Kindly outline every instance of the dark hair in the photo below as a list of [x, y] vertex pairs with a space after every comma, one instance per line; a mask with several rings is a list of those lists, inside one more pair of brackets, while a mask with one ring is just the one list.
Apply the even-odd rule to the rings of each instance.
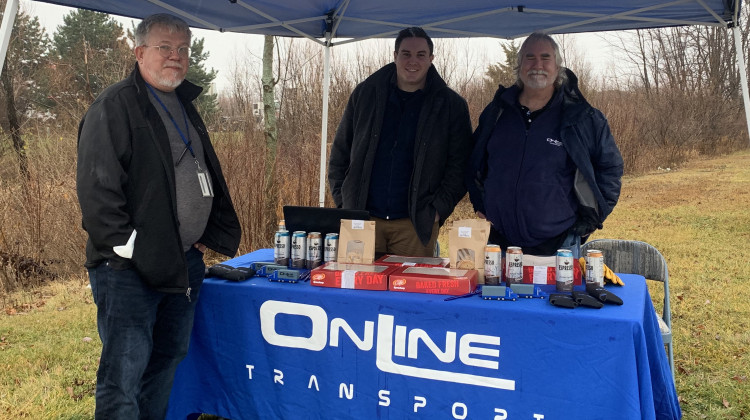
[[409, 38], [413, 37], [420, 38], [424, 38], [428, 44], [429, 50], [430, 55], [433, 55], [433, 43], [431, 39], [427, 33], [420, 27], [410, 27], [400, 31], [396, 39], [395, 44], [395, 52], [398, 53], [401, 43], [405, 38]]
[[136, 46], [144, 45], [147, 37], [153, 25], [158, 25], [168, 29], [170, 33], [178, 32], [185, 33], [190, 41], [191, 37], [191, 32], [187, 23], [180, 18], [170, 14], [164, 13], [160, 13], [151, 15], [143, 19], [138, 25], [135, 31], [135, 42]]

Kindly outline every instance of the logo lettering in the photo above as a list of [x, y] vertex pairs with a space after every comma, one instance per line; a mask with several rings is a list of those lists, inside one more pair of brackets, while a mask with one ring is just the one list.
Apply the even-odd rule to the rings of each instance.
[[[394, 315], [378, 314], [376, 330], [374, 321], [365, 321], [360, 336], [344, 319], [334, 318], [329, 322], [328, 315], [323, 308], [314, 305], [268, 300], [260, 306], [261, 331], [264, 338], [271, 345], [317, 351], [323, 350], [327, 345], [338, 348], [342, 331], [360, 351], [371, 351], [374, 345], [376, 349], [376, 367], [383, 372], [438, 381], [451, 382], [507, 390], [515, 390], [515, 381], [500, 378], [412, 366], [394, 361], [394, 356], [418, 360], [420, 343], [424, 345], [437, 360], [443, 363], [454, 363], [458, 354], [458, 360], [465, 365], [495, 370], [499, 369], [499, 355], [500, 337], [475, 334], [465, 334], [459, 337], [456, 332], [446, 330], [444, 348], [440, 348], [425, 330], [417, 328], [408, 329], [405, 325], [395, 325]], [[312, 329], [309, 336], [292, 336], [279, 333], [276, 329], [276, 319], [278, 314], [306, 317], [311, 321]], [[347, 390], [342, 383], [340, 390], [341, 397], [353, 395], [353, 384]], [[391, 402], [386, 395], [379, 395], [381, 405]], [[426, 404], [426, 400], [422, 401], [415, 398], [415, 411], [420, 403]], [[276, 372], [279, 381], [283, 378], [283, 374]]]

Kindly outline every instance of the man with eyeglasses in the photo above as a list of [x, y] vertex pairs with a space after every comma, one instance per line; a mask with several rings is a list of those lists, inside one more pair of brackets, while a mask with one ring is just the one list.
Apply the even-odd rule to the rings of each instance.
[[192, 102], [202, 90], [184, 79], [188, 69], [191, 31], [183, 20], [169, 14], [155, 14], [144, 19], [135, 30], [135, 68], [128, 78], [105, 89], [90, 107], [79, 125], [77, 187], [83, 226], [89, 236], [86, 248], [86, 263], [97, 313], [98, 330], [103, 345], [97, 377], [95, 419], [164, 419], [176, 368], [187, 352], [194, 312], [205, 270], [203, 255], [207, 247], [231, 257], [237, 252], [240, 239], [240, 226], [216, 155], [203, 122]]
[[375, 255], [392, 254], [410, 256], [433, 256], [439, 229], [466, 193], [462, 175], [471, 149], [471, 125], [467, 103], [463, 98], [447, 86], [433, 64], [433, 41], [421, 27], [410, 27], [400, 31], [395, 41], [394, 62], [382, 67], [357, 86], [352, 93], [334, 139], [329, 162], [328, 179], [334, 201], [338, 207], [367, 210], [376, 222]]
[[558, 45], [550, 35], [538, 32], [530, 35], [521, 46], [517, 59], [515, 85], [507, 88], [500, 86], [493, 99], [480, 116], [479, 124], [474, 133], [475, 145], [466, 179], [471, 201], [478, 217], [485, 218], [493, 224], [489, 240], [505, 249], [509, 246], [521, 246], [525, 254], [553, 256], [558, 248], [569, 248], [577, 259], [581, 241], [585, 241], [592, 232], [599, 228], [618, 202], [623, 171], [623, 161], [604, 115], [588, 103], [578, 88], [577, 79], [573, 72], [563, 67]]

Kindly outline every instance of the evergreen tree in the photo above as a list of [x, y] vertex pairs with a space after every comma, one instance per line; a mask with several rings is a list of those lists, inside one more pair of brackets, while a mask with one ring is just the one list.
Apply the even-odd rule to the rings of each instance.
[[514, 84], [516, 80], [516, 74], [515, 69], [518, 53], [520, 46], [515, 42], [501, 43], [505, 58], [503, 63], [490, 64], [485, 74], [485, 87], [493, 92], [500, 85], [508, 87]]
[[28, 170], [25, 152], [25, 142], [21, 134], [21, 128], [27, 119], [41, 117], [49, 114], [44, 112], [47, 104], [46, 95], [47, 89], [45, 79], [41, 76], [47, 68], [47, 61], [46, 57], [50, 43], [49, 38], [36, 17], [32, 18], [21, 11], [16, 17], [12, 31], [7, 53], [2, 69], [0, 96], [2, 100], [0, 108], [0, 124], [2, 131], [10, 137], [13, 149], [18, 157], [20, 171], [24, 176], [28, 176]]
[[67, 75], [70, 79], [66, 86], [62, 86], [66, 96], [72, 97], [89, 105], [104, 88], [122, 79], [131, 71], [134, 60], [132, 50], [127, 41], [122, 26], [107, 14], [82, 9], [78, 9], [63, 17], [64, 24], [58, 27], [56, 32], [53, 36], [54, 52], [62, 70], [68, 70]]
[[205, 121], [210, 121], [218, 112], [218, 108], [217, 93], [209, 93], [212, 82], [215, 80], [217, 73], [213, 68], [206, 70], [205, 63], [211, 53], [204, 52], [204, 38], [192, 40], [188, 72], [187, 71], [186, 79], [199, 86], [203, 87], [203, 91], [196, 100], [195, 103]]

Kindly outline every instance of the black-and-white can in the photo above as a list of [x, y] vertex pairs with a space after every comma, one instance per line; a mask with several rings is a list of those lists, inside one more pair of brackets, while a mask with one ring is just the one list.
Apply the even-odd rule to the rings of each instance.
[[562, 292], [572, 292], [574, 280], [574, 258], [571, 250], [567, 249], [558, 249], [556, 255], [556, 290]]
[[586, 271], [585, 275], [586, 281], [586, 286], [604, 287], [604, 260], [602, 251], [600, 250], [588, 249], [586, 257]]
[[489, 244], [485, 246], [484, 273], [484, 285], [500, 285], [502, 274], [502, 255], [500, 246], [495, 244]]
[[289, 264], [291, 243], [291, 238], [290, 233], [286, 230], [280, 230], [275, 233], [274, 238], [274, 263], [280, 265], [288, 266]]
[[323, 239], [320, 232], [310, 232], [307, 237], [307, 243], [306, 266], [307, 269], [312, 269], [317, 267], [321, 265], [323, 250]]
[[306, 242], [307, 236], [305, 231], [296, 231], [292, 234], [291, 247], [291, 268], [306, 268]]
[[339, 238], [339, 233], [329, 233], [325, 235], [324, 244], [324, 257], [323, 261], [327, 263], [328, 262], [333, 262], [337, 261], [338, 244]]
[[515, 246], [510, 246], [506, 249], [505, 280], [507, 285], [523, 283], [523, 253], [521, 247]]

